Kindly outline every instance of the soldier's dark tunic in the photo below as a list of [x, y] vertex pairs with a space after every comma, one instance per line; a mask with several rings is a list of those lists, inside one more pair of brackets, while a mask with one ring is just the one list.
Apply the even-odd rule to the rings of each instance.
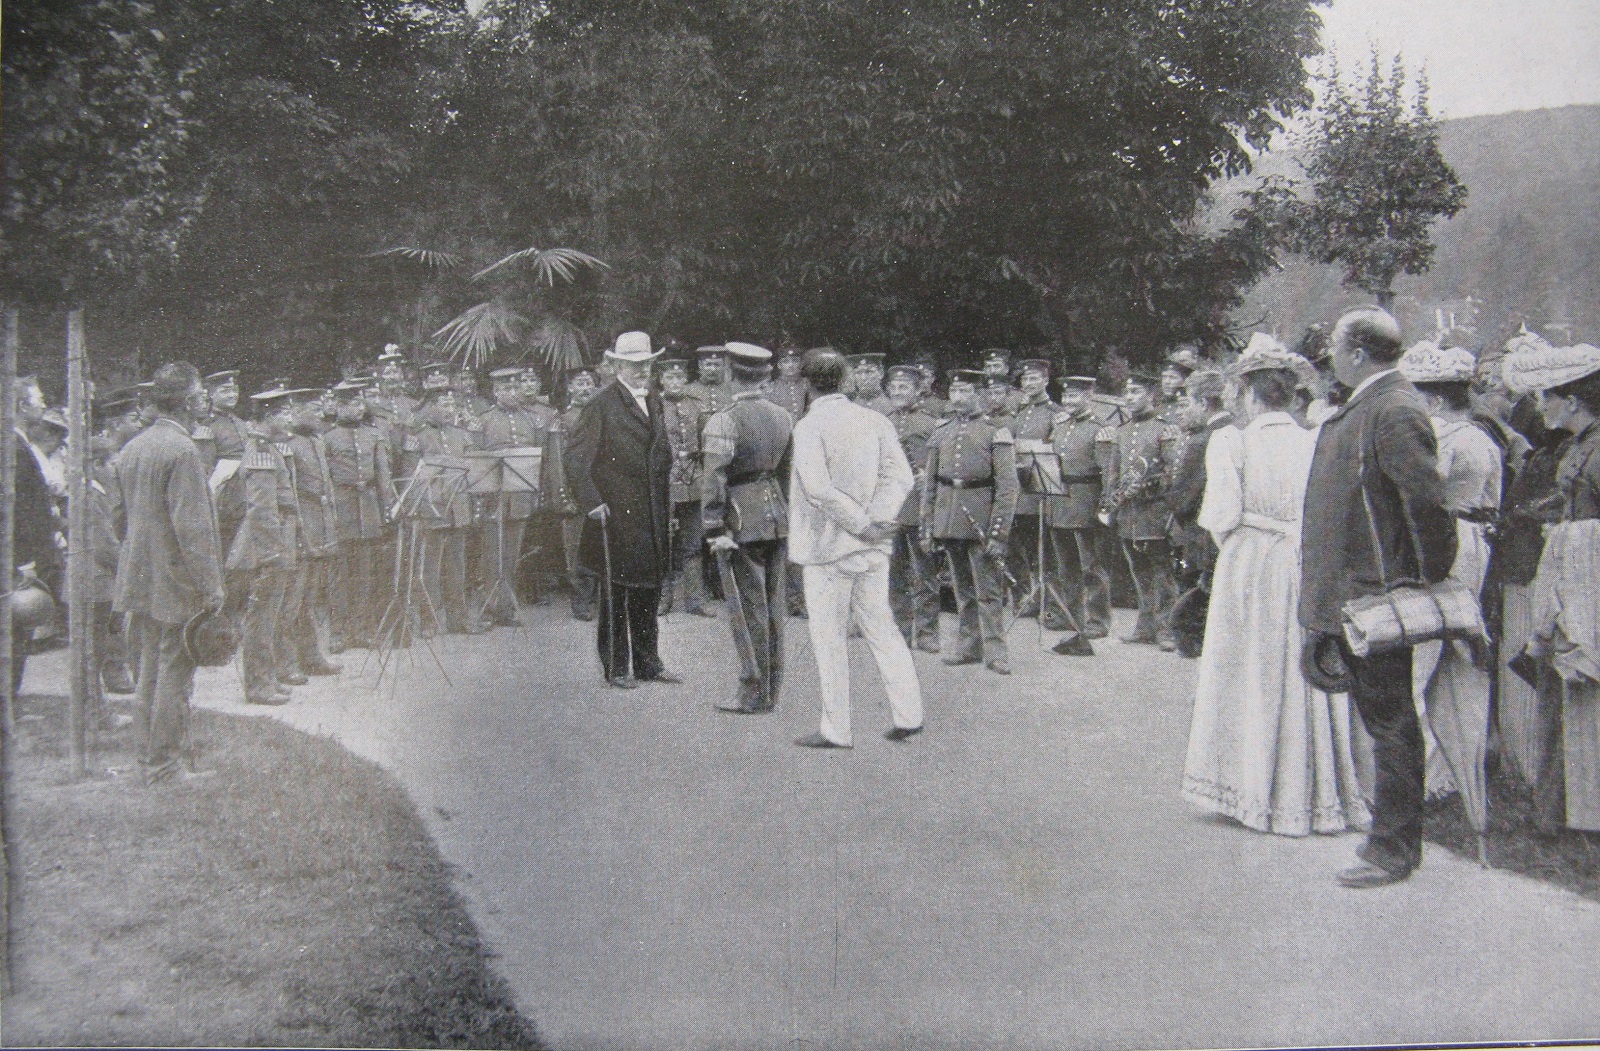
[[348, 646], [371, 646], [380, 620], [394, 592], [385, 555], [389, 533], [387, 515], [397, 499], [386, 436], [378, 426], [364, 420], [358, 423], [341, 423], [330, 429], [324, 437], [334, 495], [335, 529], [342, 551], [334, 572], [330, 649], [336, 652]]
[[809, 387], [803, 379], [798, 377], [790, 378], [778, 376], [770, 382], [765, 393], [766, 398], [788, 411], [793, 419], [797, 421], [805, 413], [809, 399]]
[[1003, 557], [986, 552], [986, 545], [995, 544], [1002, 554], [1008, 541], [1018, 493], [1013, 440], [1008, 430], [978, 415], [975, 406], [943, 422], [930, 436], [920, 510], [922, 533], [943, 548], [949, 560], [959, 620], [958, 652], [950, 659], [995, 662], [1008, 658], [1003, 629]]
[[[423, 530], [421, 565], [423, 583], [432, 608], [422, 616], [422, 630], [425, 635], [439, 629], [458, 634], [480, 634], [482, 629], [468, 603], [467, 582], [467, 535], [473, 524], [472, 501], [464, 489], [449, 487], [444, 481], [435, 482], [436, 494], [427, 501], [427, 512], [419, 522]], [[454, 461], [478, 446], [476, 435], [463, 427], [423, 421], [412, 436], [412, 463], [419, 466], [430, 461]]]
[[895, 426], [905, 456], [913, 471], [914, 485], [901, 509], [890, 564], [890, 601], [897, 625], [911, 646], [930, 653], [939, 651], [939, 627], [940, 597], [937, 568], [933, 556], [923, 551], [920, 544], [921, 490], [926, 468], [928, 442], [940, 421], [922, 409], [918, 402], [904, 408], [893, 408], [887, 416]]
[[221, 411], [213, 414], [206, 422], [211, 431], [216, 457], [220, 460], [242, 460], [247, 447], [246, 422], [239, 417], [227, 411]]
[[701, 403], [706, 419], [716, 413], [724, 411], [732, 405], [733, 393], [731, 384], [727, 382], [709, 384], [698, 380], [685, 385], [684, 392]]
[[784, 492], [789, 476], [793, 420], [787, 411], [751, 391], [737, 394], [730, 408], [709, 418], [704, 427], [703, 521], [707, 539], [728, 535], [740, 546], [732, 552], [718, 552], [717, 561], [740, 667], [738, 705], [756, 712], [775, 708], [783, 673], [783, 629], [787, 614], [785, 585], [788, 510]]
[[294, 434], [287, 444], [299, 534], [298, 564], [284, 602], [279, 632], [289, 656], [286, 679], [300, 675], [331, 674], [339, 669], [322, 654], [315, 621], [330, 610], [331, 583], [339, 548], [332, 482], [323, 435], [301, 431]]
[[[545, 510], [545, 494], [552, 493], [561, 474], [559, 433], [559, 416], [547, 406], [538, 403], [510, 408], [494, 404], [480, 418], [482, 429], [479, 438], [482, 450], [541, 449], [541, 461], [538, 473], [529, 479], [502, 471], [502, 482], [517, 488], [475, 497], [480, 565], [476, 575], [484, 590], [477, 602], [494, 624], [509, 626], [517, 624], [515, 583], [528, 529], [535, 516]], [[525, 491], [520, 487], [527, 482], [537, 487], [537, 491]]]
[[[1196, 523], [1206, 484], [1205, 457], [1211, 434], [1233, 422], [1230, 413], [1218, 413], [1210, 421], [1189, 423], [1181, 428], [1183, 433], [1168, 469], [1166, 497], [1170, 517], [1169, 536], [1179, 567], [1176, 577], [1180, 593], [1196, 588], [1209, 595], [1211, 577], [1218, 551], [1210, 533]], [[1207, 603], [1192, 599], [1184, 603], [1185, 613], [1181, 618], [1175, 617], [1172, 625], [1180, 653], [1187, 657], [1198, 657], [1203, 639]]]
[[1176, 643], [1166, 619], [1177, 597], [1168, 532], [1169, 513], [1164, 493], [1168, 464], [1175, 453], [1181, 436], [1177, 428], [1161, 420], [1154, 412], [1146, 412], [1112, 431], [1106, 444], [1110, 455], [1104, 470], [1103, 506], [1114, 515], [1115, 527], [1138, 592], [1139, 615], [1131, 641], [1160, 643], [1163, 648], [1175, 648]]
[[558, 484], [561, 542], [568, 583], [571, 593], [570, 604], [573, 617], [586, 621], [593, 619], [597, 594], [597, 577], [583, 566], [579, 557], [584, 515], [577, 507], [571, 486], [569, 473], [565, 468], [565, 454], [567, 439], [581, 414], [582, 406], [572, 405], [562, 412], [559, 419], [559, 445], [563, 450], [562, 468]]
[[1110, 623], [1110, 579], [1097, 547], [1097, 536], [1102, 527], [1097, 517], [1101, 501], [1101, 459], [1096, 441], [1104, 426], [1087, 404], [1072, 413], [1061, 415], [1053, 425], [1050, 440], [1059, 460], [1064, 493], [1048, 498], [1044, 511], [1051, 542], [1050, 578], [1057, 586], [1044, 615], [1047, 628], [1079, 631], [1091, 639], [1106, 636]]

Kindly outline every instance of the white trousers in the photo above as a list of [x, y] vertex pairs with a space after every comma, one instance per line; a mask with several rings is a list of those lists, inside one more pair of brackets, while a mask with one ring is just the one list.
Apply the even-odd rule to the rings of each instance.
[[809, 632], [818, 667], [823, 708], [820, 733], [839, 746], [852, 744], [849, 663], [847, 629], [853, 617], [873, 654], [889, 700], [894, 726], [907, 729], [921, 727], [924, 718], [920, 687], [910, 650], [895, 623], [889, 601], [889, 556], [881, 550], [857, 552], [827, 565], [804, 565], [804, 584]]

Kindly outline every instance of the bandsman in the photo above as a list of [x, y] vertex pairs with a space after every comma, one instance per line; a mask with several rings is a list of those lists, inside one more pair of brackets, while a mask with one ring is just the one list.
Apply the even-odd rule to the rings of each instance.
[[210, 429], [215, 446], [215, 454], [219, 460], [241, 460], [246, 448], [246, 422], [234, 412], [239, 402], [238, 370], [230, 369], [208, 375], [204, 381], [209, 395], [211, 411], [205, 422]]
[[[1101, 503], [1101, 464], [1096, 441], [1104, 427], [1087, 400], [1095, 382], [1093, 377], [1067, 376], [1060, 381], [1060, 409], [1052, 423], [1050, 444], [1059, 461], [1064, 492], [1047, 498], [1045, 512], [1053, 561], [1047, 572], [1053, 586], [1047, 594], [1044, 624], [1050, 630], [1072, 630], [1091, 640], [1107, 637], [1111, 618], [1110, 578], [1100, 554], [1099, 535], [1105, 528], [1096, 517]], [[1085, 648], [1069, 639], [1057, 644], [1058, 653], [1080, 655]]]
[[672, 508], [668, 526], [673, 538], [670, 574], [662, 589], [659, 611], [666, 615], [679, 601], [688, 613], [704, 616], [715, 615], [705, 604], [701, 476], [702, 466], [702, 430], [710, 414], [703, 403], [688, 391], [688, 362], [684, 358], [663, 356], [656, 364], [662, 399], [664, 422], [673, 459], [668, 481]]
[[324, 436], [334, 496], [336, 534], [341, 546], [341, 556], [335, 568], [329, 650], [335, 654], [352, 647], [369, 648], [375, 644], [379, 621], [392, 594], [387, 547], [390, 531], [387, 515], [397, 499], [388, 441], [380, 428], [373, 422], [362, 392], [373, 382], [368, 378], [352, 378], [335, 385], [336, 423]]
[[[564, 559], [571, 595], [571, 611], [574, 618], [585, 622], [594, 620], [598, 595], [598, 578], [581, 564], [580, 551], [584, 514], [579, 511], [572, 489], [564, 473], [560, 481], [561, 503], [561, 534]], [[568, 403], [560, 418], [561, 445], [564, 451], [567, 437], [571, 432], [583, 408], [591, 401], [599, 389], [599, 373], [593, 368], [581, 367], [567, 371], [565, 379]]]
[[851, 370], [852, 386], [851, 401], [887, 415], [891, 405], [884, 392], [885, 367], [885, 355], [878, 353], [861, 353], [846, 356]]
[[[484, 629], [468, 606], [467, 538], [473, 526], [472, 499], [447, 471], [432, 483], [438, 489], [425, 503], [427, 512], [422, 518], [421, 576], [430, 607], [422, 621], [422, 634], [427, 638], [441, 629], [453, 634], [482, 634]], [[415, 416], [407, 442], [406, 475], [414, 475], [424, 461], [459, 458], [478, 446], [477, 436], [465, 426], [465, 415], [450, 387], [448, 364], [434, 363], [424, 367], [423, 389], [429, 398]]]
[[215, 436], [210, 424], [212, 406], [208, 391], [202, 382], [193, 399], [193, 420], [190, 430], [190, 436], [201, 455], [208, 480], [212, 477], [218, 462], [218, 457]]
[[292, 684], [302, 676], [332, 675], [341, 672], [341, 666], [324, 656], [318, 633], [318, 622], [331, 619], [332, 582], [338, 561], [339, 547], [333, 486], [321, 418], [324, 389], [306, 388], [289, 390], [292, 412], [287, 455], [294, 488], [295, 511], [299, 526], [299, 550], [295, 575], [286, 597], [280, 631], [289, 659], [279, 679]]
[[[559, 441], [551, 438], [559, 422], [551, 409], [527, 398], [527, 369], [506, 366], [490, 373], [494, 403], [482, 416], [481, 448], [486, 451], [514, 449], [537, 449], [542, 452], [539, 476], [516, 481], [518, 487], [484, 495], [477, 510], [479, 539], [478, 548], [484, 565], [478, 576], [487, 583], [476, 605], [494, 626], [519, 626], [514, 592], [526, 530], [540, 504], [542, 495], [554, 492], [551, 480], [560, 476]], [[535, 485], [538, 491], [521, 490], [521, 480]]]
[[790, 413], [792, 419], [797, 420], [804, 415], [809, 401], [809, 388], [800, 373], [804, 349], [790, 345], [775, 351], [776, 375], [767, 386], [766, 397]]
[[[1016, 597], [1018, 617], [1035, 617], [1040, 615], [1042, 603], [1042, 577], [1039, 567], [1043, 522], [1041, 516], [1042, 499], [1037, 479], [1018, 479], [1021, 483], [1016, 514], [1010, 536], [1008, 567], [1022, 591]], [[1022, 400], [1012, 415], [1009, 426], [1020, 451], [1029, 448], [1044, 452], [1060, 407], [1050, 398], [1049, 387], [1052, 365], [1047, 359], [1029, 359], [1020, 364], [1018, 373]]]
[[[1179, 592], [1197, 587], [1209, 595], [1211, 575], [1218, 551], [1210, 533], [1196, 523], [1206, 487], [1206, 451], [1213, 433], [1234, 423], [1226, 404], [1226, 378], [1218, 368], [1203, 368], [1189, 375], [1185, 385], [1185, 408], [1178, 421], [1182, 436], [1170, 469], [1167, 484], [1167, 501], [1171, 518], [1170, 539], [1179, 562], [1176, 578]], [[1172, 624], [1179, 653], [1186, 658], [1198, 658], [1203, 640], [1206, 604], [1194, 603], [1194, 614]]]
[[705, 407], [706, 418], [715, 413], [724, 411], [732, 404], [732, 389], [728, 381], [728, 349], [721, 345], [708, 345], [696, 349], [697, 379], [686, 385], [686, 391]]
[[942, 548], [949, 561], [958, 610], [958, 650], [941, 658], [946, 665], [962, 665], [983, 661], [990, 670], [1003, 675], [1010, 675], [1003, 620], [1005, 557], [1018, 491], [1014, 444], [1010, 431], [983, 417], [977, 395], [986, 375], [972, 370], [952, 371], [948, 392], [955, 414], [931, 433], [919, 512], [924, 551]]
[[983, 352], [982, 369], [986, 377], [986, 388], [1003, 397], [1001, 404], [986, 411], [996, 418], [1014, 414], [1023, 400], [1021, 392], [1012, 386], [1012, 352], [1004, 348], [991, 348]]
[[1176, 650], [1176, 642], [1167, 619], [1177, 595], [1168, 530], [1169, 513], [1164, 492], [1168, 470], [1182, 436], [1178, 428], [1160, 419], [1155, 410], [1155, 377], [1141, 375], [1129, 378], [1126, 397], [1129, 420], [1118, 428], [1106, 428], [1097, 439], [1104, 453], [1102, 507], [1103, 521], [1114, 524], [1137, 591], [1139, 614], [1134, 632], [1122, 641], [1134, 644], [1155, 644], [1165, 651]]
[[295, 487], [289, 463], [282, 450], [290, 443], [293, 412], [288, 390], [274, 387], [251, 396], [258, 409], [259, 423], [245, 425], [245, 452], [231, 485], [235, 484], [244, 510], [225, 557], [227, 610], [241, 622], [240, 653], [245, 700], [250, 704], [279, 706], [291, 700], [289, 685], [307, 681], [301, 674], [279, 677], [295, 663], [283, 621], [285, 601], [298, 570], [298, 524]]
[[919, 380], [918, 406], [921, 411], [937, 420], [942, 420], [951, 414], [949, 402], [937, 396], [935, 392], [937, 373], [933, 365], [925, 361], [917, 361], [911, 366], [916, 370]]
[[542, 483], [539, 498], [524, 534], [515, 590], [527, 602], [538, 604], [545, 602], [544, 590], [554, 590], [554, 580], [560, 573], [549, 563], [562, 550], [561, 525], [563, 513], [559, 480], [561, 476], [561, 415], [551, 404], [538, 367], [527, 366], [522, 368], [518, 384], [522, 404], [536, 430], [542, 430], [547, 436], [544, 460], [540, 473], [550, 480]]
[[1181, 418], [1186, 410], [1185, 386], [1187, 379], [1201, 366], [1197, 348], [1190, 344], [1181, 344], [1165, 361], [1159, 374], [1159, 392], [1156, 405], [1156, 413], [1164, 422], [1181, 427]]
[[900, 511], [889, 570], [891, 607], [898, 627], [911, 647], [934, 654], [940, 651], [939, 621], [940, 591], [935, 557], [923, 550], [920, 541], [921, 488], [924, 480], [929, 439], [940, 421], [925, 411], [919, 400], [922, 387], [922, 372], [914, 365], [899, 365], [889, 368], [885, 393], [891, 405], [888, 417], [894, 425], [904, 454], [913, 471], [914, 484]]

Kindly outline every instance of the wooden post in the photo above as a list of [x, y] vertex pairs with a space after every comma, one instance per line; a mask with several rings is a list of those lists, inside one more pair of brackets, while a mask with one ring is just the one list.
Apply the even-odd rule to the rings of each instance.
[[85, 374], [85, 347], [82, 308], [74, 308], [67, 313], [68, 451], [69, 500], [67, 578], [70, 670], [69, 743], [70, 777], [80, 781], [86, 774], [86, 742], [92, 683], [88, 676], [91, 644], [93, 552], [89, 528], [87, 469], [89, 444]]
[[[0, 492], [5, 498], [0, 500], [0, 592], [9, 592], [14, 585], [13, 545], [15, 442], [14, 394], [19, 342], [18, 334], [19, 322], [17, 309], [6, 309], [3, 318], [3, 332], [0, 336]], [[0, 793], [7, 788], [13, 765], [14, 734], [11, 609], [9, 597], [0, 601], [0, 688], [3, 692], [3, 710], [0, 714]], [[10, 860], [9, 806], [0, 806], [0, 940], [0, 996], [10, 995]]]

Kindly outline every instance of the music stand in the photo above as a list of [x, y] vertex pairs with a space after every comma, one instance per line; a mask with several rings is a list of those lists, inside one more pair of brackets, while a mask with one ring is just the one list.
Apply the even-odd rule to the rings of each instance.
[[[422, 578], [428, 551], [426, 519], [441, 517], [452, 499], [466, 490], [469, 469], [464, 458], [429, 457], [422, 460], [391, 509], [389, 518], [399, 523], [394, 574], [394, 594], [379, 624], [374, 643], [379, 662], [378, 677], [380, 684], [395, 648], [409, 648], [410, 638], [418, 625], [423, 608], [432, 619], [435, 634], [444, 631], [445, 623]], [[416, 631], [448, 685], [453, 684], [427, 633]], [[421, 604], [415, 597], [421, 593]]]
[[1017, 440], [1015, 447], [1019, 481], [1022, 492], [1041, 497], [1036, 543], [1040, 604], [1038, 619], [1039, 646], [1045, 649], [1045, 621], [1052, 597], [1059, 603], [1074, 633], [1082, 635], [1082, 628], [1069, 605], [1051, 583], [1046, 571], [1045, 554], [1045, 521], [1048, 515], [1048, 498], [1067, 495], [1062, 473], [1060, 457], [1048, 440]]
[[532, 495], [532, 510], [537, 512], [543, 503], [539, 480], [544, 450], [538, 447], [515, 447], [490, 451], [474, 451], [463, 457], [468, 463], [466, 490], [473, 495], [495, 495], [496, 537], [495, 579], [485, 591], [475, 614], [481, 621], [497, 596], [508, 600], [513, 611], [519, 608], [514, 587], [504, 577], [505, 555], [505, 506], [508, 495], [527, 494]]

